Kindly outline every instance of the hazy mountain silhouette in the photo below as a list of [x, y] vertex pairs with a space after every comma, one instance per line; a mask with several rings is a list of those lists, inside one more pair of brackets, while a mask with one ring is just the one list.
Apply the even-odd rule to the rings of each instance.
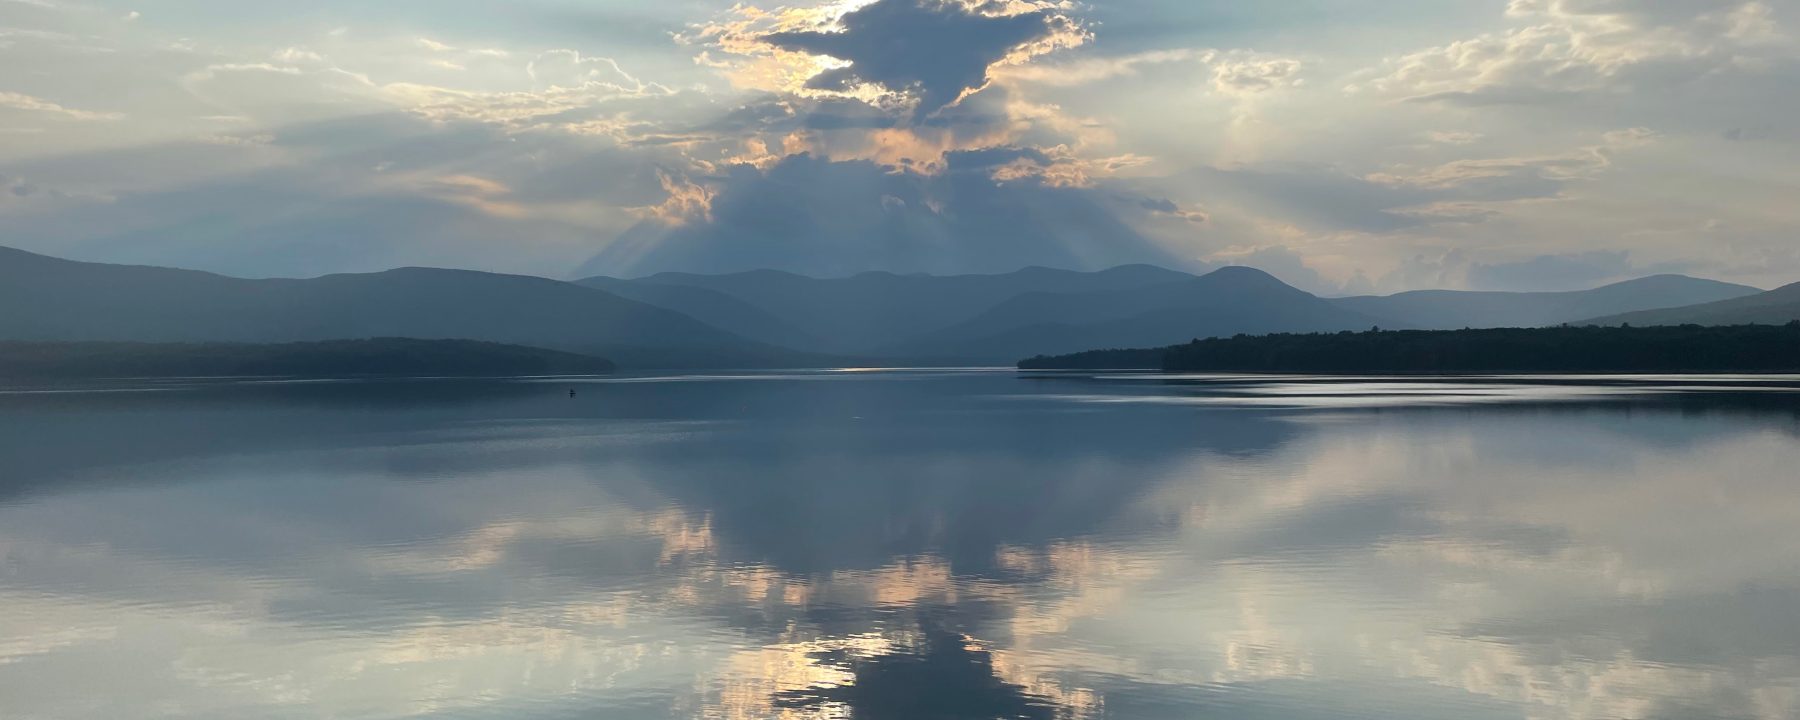
[[1800, 319], [1800, 283], [1795, 283], [1771, 291], [1719, 301], [1665, 309], [1625, 313], [1587, 319], [1576, 324], [1618, 325], [1627, 323], [1638, 326], [1696, 324], [1701, 325], [1784, 324]]
[[584, 375], [611, 373], [615, 365], [601, 358], [546, 349], [467, 340], [426, 340], [395, 338], [268, 344], [208, 343], [59, 342], [0, 341], [0, 380], [25, 379], [186, 377], [238, 377], [469, 376]]
[[1747, 286], [1676, 275], [1656, 275], [1584, 291], [1539, 293], [1430, 290], [1403, 293], [1382, 297], [1353, 297], [1333, 300], [1339, 307], [1386, 319], [1391, 325], [1433, 329], [1489, 328], [1500, 327], [1539, 327], [1628, 312], [1685, 306], [1753, 295], [1762, 290]]
[[641, 282], [602, 276], [573, 281], [579, 285], [600, 289], [621, 297], [679, 312], [718, 328], [726, 329], [745, 338], [787, 348], [818, 348], [826, 344], [823, 340], [798, 328], [774, 314], [726, 293], [704, 287], [685, 285]]
[[1288, 285], [1265, 272], [1247, 267], [1227, 267], [1203, 276], [1145, 286], [1088, 292], [1030, 293], [1014, 297], [965, 322], [882, 350], [886, 356], [991, 360], [1014, 360], [1039, 354], [1057, 354], [1097, 348], [1162, 346], [1197, 338], [1246, 333], [1365, 330], [1384, 321], [1343, 308]]
[[331, 275], [309, 279], [242, 279], [189, 270], [76, 262], [0, 248], [0, 339], [50, 341], [236, 342], [267, 343], [383, 337], [480, 340], [597, 355], [631, 366], [776, 365], [805, 362], [792, 352], [759, 344], [673, 311], [618, 297], [600, 290], [542, 278], [453, 270], [406, 268], [377, 273]]
[[[1231, 266], [1201, 277], [1142, 264], [1089, 273], [1033, 267], [1006, 274], [943, 276], [866, 273], [846, 278], [820, 279], [769, 270], [715, 276], [669, 273], [631, 280], [597, 277], [571, 283], [541, 278], [470, 271], [414, 268], [303, 279], [241, 279], [188, 270], [75, 262], [0, 247], [0, 340], [278, 343], [382, 337], [480, 340], [602, 356], [628, 367], [749, 367], [900, 363], [1010, 362], [1022, 357], [1109, 347], [1150, 347], [1221, 335], [1397, 328], [1544, 326], [1632, 310], [1735, 297], [1769, 323], [1793, 318], [1747, 287], [1677, 276], [1659, 276], [1576, 293], [1477, 293], [1426, 291], [1381, 298], [1319, 299], [1256, 269]], [[1721, 322], [1741, 321], [1728, 304]]]
[[1007, 274], [943, 276], [866, 273], [847, 278], [819, 279], [772, 270], [720, 275], [665, 273], [630, 281], [637, 285], [669, 285], [709, 289], [734, 297], [785, 321], [803, 333], [820, 339], [821, 344], [807, 349], [839, 353], [869, 354], [907, 338], [949, 327], [1019, 295], [1036, 292], [1082, 292], [1138, 288], [1191, 279], [1189, 274], [1147, 265], [1129, 265], [1098, 272], [1081, 272], [1034, 267]]

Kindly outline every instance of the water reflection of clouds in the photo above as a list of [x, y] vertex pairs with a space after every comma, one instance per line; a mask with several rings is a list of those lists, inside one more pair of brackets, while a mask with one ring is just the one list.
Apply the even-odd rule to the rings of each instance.
[[[1109, 716], [1593, 718], [1716, 715], [1775, 720], [1799, 711], [1800, 661], [1780, 621], [1800, 611], [1800, 503], [1787, 480], [1800, 455], [1791, 433], [1766, 419], [1544, 408], [1505, 413], [1447, 411], [1315, 414], [1276, 433], [1250, 427], [1275, 421], [1240, 413], [1140, 415], [1124, 410], [985, 431], [957, 446], [963, 424], [923, 431], [896, 423], [852, 454], [807, 459], [780, 445], [790, 428], [756, 431], [719, 423], [640, 433], [657, 441], [631, 446], [573, 424], [502, 427], [467, 466], [443, 457], [482, 433], [457, 423], [438, 439], [355, 451], [288, 451], [277, 473], [260, 457], [163, 464], [157, 472], [183, 476], [172, 485], [93, 487], [6, 509], [0, 528], [0, 695], [29, 715], [132, 714], [117, 698], [172, 715], [558, 716], [609, 707], [618, 717], [827, 717], [883, 703], [883, 690], [926, 679], [963, 693], [968, 706], [1076, 718]], [[110, 686], [78, 702], [68, 693], [99, 677]], [[825, 502], [783, 510], [779, 504], [815, 493]]]
[[[1277, 454], [1302, 453], [1301, 472], [1288, 478], [1262, 476], [1256, 484], [1167, 485], [1183, 499], [1158, 498], [1157, 504], [1193, 503], [1197, 524], [1183, 532], [1183, 562], [1160, 583], [1115, 595], [1129, 600], [1113, 612], [1140, 622], [1116, 624], [1142, 634], [1120, 643], [1127, 648], [1170, 646], [1203, 651], [1171, 666], [1214, 669], [1184, 684], [1246, 683], [1285, 677], [1354, 675], [1343, 663], [1351, 657], [1377, 675], [1417, 678], [1523, 704], [1540, 717], [1642, 717], [1660, 704], [1696, 696], [1738, 700], [1731, 709], [1745, 717], [1778, 718], [1795, 713], [1793, 646], [1775, 660], [1748, 658], [1727, 667], [1703, 660], [1645, 659], [1644, 637], [1620, 633], [1606, 623], [1572, 624], [1536, 639], [1464, 633], [1473, 618], [1548, 618], [1577, 607], [1603, 612], [1616, 606], [1685, 598], [1686, 613], [1664, 618], [1697, 638], [1713, 632], [1755, 583], [1791, 581], [1792, 549], [1800, 546], [1799, 507], [1776, 468], [1800, 460], [1800, 450], [1786, 437], [1755, 433], [1702, 448], [1649, 452], [1631, 465], [1555, 472], [1474, 427], [1399, 420], [1310, 438]], [[1427, 529], [1391, 534], [1366, 544], [1327, 543], [1272, 553], [1264, 541], [1234, 542], [1237, 538], [1290, 538], [1333, 509], [1362, 497], [1408, 499], [1433, 522]], [[1553, 417], [1536, 419], [1538, 435], [1575, 431]], [[1766, 599], [1764, 621], [1800, 607]], [[1212, 595], [1223, 607], [1193, 606], [1192, 594]], [[1181, 597], [1184, 602], [1158, 613], [1158, 597]], [[1717, 562], [1747, 543], [1749, 558]], [[1761, 505], [1746, 519], [1739, 503]], [[1493, 464], [1493, 457], [1519, 457], [1521, 462]], [[1737, 638], [1713, 637], [1735, 650]], [[1247, 488], [1241, 493], [1218, 494], [1223, 487]], [[1591, 657], [1574, 651], [1576, 644], [1587, 644]], [[1757, 458], [1749, 466], [1729, 458]], [[1790, 520], [1763, 523], [1758, 516]]]

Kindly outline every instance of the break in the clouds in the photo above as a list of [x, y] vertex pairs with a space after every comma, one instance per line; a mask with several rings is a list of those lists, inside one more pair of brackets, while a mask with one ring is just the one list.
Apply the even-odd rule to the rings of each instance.
[[435, 264], [562, 276], [777, 268], [824, 275], [864, 271], [995, 272], [1033, 264], [1086, 268], [1141, 261], [1194, 269], [1250, 263], [1317, 292], [1372, 292], [1435, 286], [1559, 290], [1670, 270], [1768, 286], [1800, 279], [1800, 34], [1800, 7], [1773, 0], [1296, 1], [1279, 7], [1222, 0], [843, 0], [782, 6], [707, 0], [668, 3], [450, 0], [425, 6], [331, 0], [302, 4], [0, 1], [0, 244], [86, 259], [183, 265], [248, 275], [299, 275]]

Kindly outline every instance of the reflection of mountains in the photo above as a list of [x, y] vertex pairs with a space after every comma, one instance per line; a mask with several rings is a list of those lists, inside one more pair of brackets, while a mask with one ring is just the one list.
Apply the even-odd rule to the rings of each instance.
[[[1791, 565], [1795, 507], [1781, 471], [1793, 463], [1791, 396], [1663, 396], [1592, 402], [1308, 412], [1067, 400], [1066, 396], [1151, 397], [1204, 392], [1194, 386], [1062, 380], [1023, 384], [1005, 376], [800, 376], [732, 381], [591, 384], [570, 402], [563, 386], [469, 386], [459, 402], [414, 402], [418, 388], [222, 388], [210, 392], [5, 401], [0, 448], [36, 471], [12, 492], [61, 490], [47, 470], [204, 456], [206, 462], [141, 470], [171, 487], [67, 501], [13, 534], [58, 531], [112, 552], [54, 554], [76, 571], [58, 578], [51, 563], [24, 563], [9, 583], [65, 590], [40, 601], [109, 615], [146, 599], [142, 577], [164, 573], [207, 581], [152, 585], [170, 607], [212, 606], [222, 597], [258, 597], [239, 643], [267, 642], [267, 627], [323, 632], [327, 640], [280, 648], [328, 664], [396, 662], [394, 701], [453, 675], [489, 698], [542, 693], [576, 716], [605, 701], [670, 693], [666, 678], [703, 676], [725, 689], [697, 703], [752, 718], [844, 706], [867, 718], [896, 702], [924, 717], [1063, 716], [1328, 718], [1377, 707], [1385, 718], [1518, 717], [1518, 703], [1594, 702], [1592, 717], [1638, 717], [1643, 687], [1755, 689], [1791, 678], [1785, 632], [1753, 633], [1792, 614], [1792, 591], [1742, 589]], [[241, 442], [245, 457], [218, 459], [185, 437], [214, 432]], [[408, 653], [450, 646], [471, 652], [428, 666]], [[671, 655], [667, 648], [718, 648], [724, 659]], [[100, 446], [122, 436], [148, 439], [114, 451]], [[963, 703], [934, 707], [931, 692]]]
[[[195, 391], [13, 396], [0, 414], [0, 444], [14, 460], [7, 482], [17, 492], [32, 484], [82, 470], [200, 456], [228, 446], [239, 454], [442, 441], [432, 433], [480, 422], [504, 432], [510, 423], [565, 424], [551, 433], [606, 430], [611, 421], [740, 422], [732, 431], [691, 436], [694, 441], [622, 449], [654, 469], [653, 485], [694, 508], [715, 514], [718, 531], [798, 572], [879, 565], [892, 556], [925, 552], [939, 542], [958, 557], [991, 557], [994, 544], [1057, 537], [1087, 529], [1093, 517], [1129, 500], [1150, 474], [1131, 470], [1203, 449], [1251, 452], [1274, 447], [1293, 429], [1268, 420], [1219, 425], [1172, 410], [1157, 413], [1158, 422], [1121, 421], [1121, 412], [1045, 412], [1041, 405], [957, 400], [964, 391], [995, 391], [994, 377], [948, 381], [807, 377], [730, 382], [605, 383], [583, 386], [574, 402], [557, 385], [468, 382], [286, 384], [210, 386]], [[601, 445], [579, 458], [531, 447], [497, 447], [412, 459], [392, 469], [421, 476], [572, 460], [606, 465], [620, 460], [621, 448]]]
[[7, 457], [7, 472], [0, 476], [0, 499], [38, 488], [49, 489], [95, 470], [218, 455], [223, 447], [243, 455], [337, 447], [370, 447], [395, 440], [396, 435], [473, 419], [498, 406], [528, 407], [533, 396], [549, 396], [550, 388], [483, 381], [414, 382], [162, 384], [122, 390], [89, 392], [74, 388], [42, 393], [0, 395], [0, 456]]
[[711, 438], [701, 447], [673, 444], [657, 448], [655, 487], [691, 510], [708, 514], [724, 549], [743, 560], [765, 562], [799, 574], [878, 567], [899, 558], [935, 553], [949, 560], [957, 572], [991, 572], [998, 547], [1015, 544], [1036, 545], [1093, 532], [1194, 453], [1258, 454], [1276, 448], [1299, 430], [1265, 414], [1162, 411], [1031, 412], [986, 415], [948, 415], [923, 424], [916, 419], [870, 418], [840, 423], [827, 418], [774, 422], [751, 431]]
[[[53, 487], [96, 469], [209, 456], [228, 446], [238, 455], [442, 443], [441, 451], [390, 461], [390, 474], [426, 478], [572, 462], [588, 466], [640, 465], [652, 472], [639, 496], [667, 495], [707, 515], [735, 551], [797, 573], [878, 566], [894, 558], [938, 551], [971, 572], [991, 567], [994, 547], [1084, 535], [1194, 453], [1261, 456], [1309, 431], [1278, 409], [1065, 403], [1058, 398], [1080, 393], [1117, 399], [1207, 396], [1219, 388], [1185, 381], [1115, 383], [1075, 376], [1018, 382], [1000, 375], [940, 376], [750, 375], [738, 380], [590, 383], [571, 401], [563, 384], [464, 381], [220, 384], [157, 392], [62, 393], [0, 396], [0, 455], [9, 458], [0, 498]], [[1569, 401], [1482, 404], [1477, 412], [1496, 417], [1670, 413], [1670, 424], [1592, 422], [1597, 430], [1642, 434], [1658, 446], [1700, 445], [1742, 431], [1744, 422], [1800, 434], [1800, 404], [1793, 393], [1688, 392]], [[1331, 411], [1335, 413], [1470, 413], [1467, 407], [1390, 407]], [[542, 446], [504, 442], [539, 434], [582, 439], [547, 452]], [[1579, 463], [1583, 451], [1574, 447], [1562, 459]], [[1771, 415], [1791, 421], [1770, 426]]]

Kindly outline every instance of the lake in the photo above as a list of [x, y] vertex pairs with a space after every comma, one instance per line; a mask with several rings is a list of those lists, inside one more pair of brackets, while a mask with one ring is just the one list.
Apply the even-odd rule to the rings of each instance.
[[1029, 375], [997, 371], [848, 371], [590, 379], [279, 382], [180, 381], [14, 390], [0, 394], [0, 718], [1228, 718], [1233, 720], [1416, 719], [1796, 719], [1800, 709], [1800, 377], [1722, 377], [1406, 379]]

